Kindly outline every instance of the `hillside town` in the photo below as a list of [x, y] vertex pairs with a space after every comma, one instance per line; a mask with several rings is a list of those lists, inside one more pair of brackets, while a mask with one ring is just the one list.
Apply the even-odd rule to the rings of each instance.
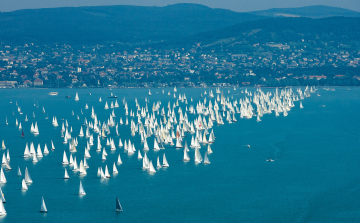
[[360, 85], [360, 51], [353, 47], [337, 43], [327, 43], [302, 40], [298, 43], [273, 43], [238, 45], [209, 45], [203, 46], [199, 43], [187, 48], [166, 49], [149, 46], [132, 48], [113, 44], [86, 46], [72, 46], [65, 44], [42, 45], [33, 43], [29, 43], [21, 45], [0, 44], [0, 88], [75, 87], [109, 87], [113, 88], [134, 87], [155, 87], [178, 86], [192, 87], [231, 86], [261, 86], [278, 87], [307, 85], [328, 86], [355, 86]]

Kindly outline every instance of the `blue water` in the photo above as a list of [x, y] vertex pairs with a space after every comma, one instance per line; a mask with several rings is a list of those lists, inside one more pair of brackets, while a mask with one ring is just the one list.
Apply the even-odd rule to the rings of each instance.
[[[104, 110], [104, 105], [112, 91], [117, 96], [120, 107], [115, 109], [116, 122], [121, 116], [125, 122], [125, 113], [121, 101], [124, 96], [129, 104], [129, 109], [135, 109], [135, 96], [143, 107], [149, 90], [143, 89], [58, 89], [59, 96], [48, 96], [49, 89], [32, 89], [0, 90], [0, 140], [5, 139], [5, 143], [10, 152], [12, 170], [4, 172], [8, 182], [1, 186], [6, 199], [5, 208], [8, 214], [0, 220], [6, 222], [148, 222], [350, 222], [360, 222], [360, 121], [359, 117], [360, 105], [360, 88], [336, 88], [336, 91], [327, 91], [320, 89], [320, 98], [314, 94], [303, 101], [304, 109], [299, 109], [298, 101], [287, 117], [265, 114], [261, 121], [242, 119], [237, 115], [238, 122], [213, 127], [216, 139], [212, 147], [214, 153], [209, 156], [211, 164], [207, 165], [182, 162], [183, 150], [167, 145], [165, 150], [153, 152], [153, 137], [147, 140], [150, 147], [148, 155], [153, 162], [165, 152], [170, 167], [161, 169], [152, 175], [142, 169], [142, 161], [137, 159], [137, 152], [131, 156], [125, 154], [123, 148], [119, 148], [114, 152], [108, 151], [109, 156], [104, 163], [101, 159], [101, 153], [96, 152], [96, 146], [91, 147], [88, 174], [82, 178], [69, 169], [70, 180], [63, 180], [64, 168], [69, 168], [61, 164], [64, 149], [68, 153], [68, 145], [64, 145], [60, 136], [61, 126], [54, 128], [51, 123], [53, 115], [57, 116], [60, 126], [64, 117], [73, 128], [72, 136], [77, 136], [85, 117], [90, 120], [91, 105], [101, 121], [107, 120], [112, 109]], [[22, 157], [26, 143], [34, 142], [35, 148], [40, 142], [42, 150], [45, 142], [51, 148], [51, 139], [57, 149], [42, 157], [36, 164]], [[106, 180], [101, 180], [97, 175], [97, 167], [108, 165], [110, 171], [120, 152], [123, 164], [118, 167], [119, 174]], [[124, 140], [131, 139], [137, 150], [143, 148], [139, 135], [131, 136], [129, 125], [119, 125], [120, 136], [114, 136], [115, 128], [111, 132], [117, 146], [119, 137]], [[23, 173], [27, 166], [33, 182], [25, 193], [21, 191], [21, 178], [16, 175], [18, 165]], [[175, 102], [174, 96], [162, 95], [160, 89], [153, 89], [149, 107], [158, 100], [162, 100], [162, 106], [167, 106], [168, 101]], [[195, 105], [204, 89], [178, 89], [178, 93], [186, 93], [188, 99], [193, 98], [195, 102], [188, 103]], [[78, 163], [83, 157], [87, 139], [78, 137], [79, 143], [76, 155]], [[30, 125], [37, 120], [40, 133], [37, 137], [30, 133]], [[116, 195], [120, 198], [124, 211], [120, 213], [114, 212]], [[48, 210], [47, 214], [39, 213], [41, 196], [44, 196]], [[239, 90], [228, 93], [224, 88], [224, 94], [238, 99], [245, 96]], [[21, 122], [25, 133], [25, 138], [20, 137], [21, 133], [15, 125], [15, 117]], [[77, 195], [80, 179], [87, 194], [81, 197]], [[23, 115], [17, 113], [16, 100], [23, 111]], [[75, 91], [79, 93], [80, 101], [74, 101]], [[49, 119], [40, 111], [44, 105]], [[276, 159], [273, 163], [264, 162], [268, 158]], [[25, 114], [28, 114], [29, 122], [24, 122]], [[198, 116], [188, 114], [190, 120]], [[5, 125], [5, 116], [7, 116], [9, 125]], [[34, 107], [34, 101], [39, 104], [39, 108]], [[66, 99], [65, 95], [71, 95], [72, 99]], [[203, 156], [206, 146], [200, 150]], [[86, 102], [90, 109], [84, 110]], [[179, 103], [183, 110], [186, 105]], [[76, 120], [77, 113], [80, 117], [80, 121]], [[34, 110], [36, 118], [31, 118]], [[188, 145], [192, 137], [187, 137]], [[189, 155], [193, 158], [193, 149]], [[85, 113], [80, 115], [80, 108]], [[75, 116], [70, 116], [73, 109]], [[105, 147], [105, 139], [101, 143]], [[100, 104], [99, 97], [103, 99]]]

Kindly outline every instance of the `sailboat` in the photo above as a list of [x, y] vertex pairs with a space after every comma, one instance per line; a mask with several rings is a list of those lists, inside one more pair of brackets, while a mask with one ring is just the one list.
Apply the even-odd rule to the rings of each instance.
[[163, 155], [163, 165], [161, 166], [165, 167], [169, 167], [169, 165], [166, 158], [165, 153]]
[[149, 90], [149, 96], [151, 96], [152, 95], [150, 89]]
[[213, 153], [212, 148], [211, 150], [210, 144], [208, 144], [207, 153], [209, 154]]
[[50, 150], [55, 150], [55, 147], [52, 140], [51, 139], [52, 149]]
[[79, 195], [86, 195], [86, 194], [82, 185], [81, 180], [80, 182], [79, 191]]
[[195, 163], [201, 163], [202, 162], [202, 158], [198, 147], [197, 149], [196, 147], [195, 152]]
[[47, 145], [45, 143], [44, 150], [43, 154], [49, 154], [49, 151]]
[[7, 214], [3, 203], [1, 201], [0, 203], [0, 216], [3, 216]]
[[150, 161], [150, 165], [148, 166], [150, 166], [149, 171], [151, 173], [155, 173], [156, 171], [152, 163], [152, 161]]
[[79, 101], [79, 97], [77, 92], [76, 91], [75, 101]]
[[138, 150], [138, 159], [142, 159], [143, 158], [141, 154], [140, 150]]
[[26, 184], [25, 179], [23, 179], [22, 182], [22, 189], [20, 190], [28, 190], [28, 188]]
[[113, 174], [117, 174], [118, 172], [115, 162], [113, 164]]
[[79, 175], [84, 175], [82, 176], [86, 175], [87, 175], [87, 174], [83, 161], [81, 160], [80, 162]]
[[39, 143], [37, 148], [37, 152], [36, 156], [40, 158], [43, 157], [42, 151], [41, 150], [40, 143]]
[[105, 167], [105, 176], [106, 178], [110, 178], [111, 177], [109, 173], [109, 171], [107, 165]]
[[22, 176], [21, 172], [20, 167], [18, 167], [17, 176]]
[[119, 200], [117, 196], [116, 198], [116, 207], [115, 211], [120, 212], [124, 211], [123, 210]]
[[76, 157], [73, 159], [73, 171], [75, 172], [79, 171], [79, 168], [77, 164]]
[[206, 151], [204, 159], [204, 164], [210, 164], [210, 162], [208, 158], [208, 154]]
[[7, 181], [2, 167], [0, 167], [1, 171], [0, 176], [0, 183], [6, 183]]
[[26, 166], [25, 173], [25, 181], [27, 184], [31, 184], [33, 182], [29, 174], [27, 167]]
[[70, 178], [68, 173], [66, 168], [65, 171], [64, 178], [62, 179], [69, 179]]
[[47, 210], [44, 199], [42, 196], [41, 207], [40, 213], [41, 212], [46, 213], [47, 211]]
[[301, 101], [300, 102], [300, 109], [304, 108]]
[[261, 120], [259, 115], [257, 115], [257, 122], [260, 122]]
[[0, 186], [0, 193], [2, 202], [0, 202], [1, 203], [5, 203], [6, 201], [4, 196], [4, 192], [3, 194], [2, 190]]
[[157, 158], [157, 168], [162, 168], [162, 166], [160, 162], [159, 155]]
[[25, 137], [24, 132], [22, 129], [21, 137], [24, 138]]
[[183, 161], [186, 161], [184, 162], [189, 161], [190, 161], [189, 154], [188, 156], [187, 150], [188, 149], [184, 148], [184, 156]]
[[118, 156], [117, 165], [123, 164], [122, 163], [122, 159], [121, 161], [120, 153]]

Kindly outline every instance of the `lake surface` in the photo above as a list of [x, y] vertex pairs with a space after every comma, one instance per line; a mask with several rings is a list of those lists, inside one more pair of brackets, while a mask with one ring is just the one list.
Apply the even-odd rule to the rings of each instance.
[[[145, 106], [145, 97], [150, 98], [149, 110], [158, 99], [162, 102], [161, 107], [167, 106], [168, 101], [175, 102], [172, 89], [167, 89], [161, 95], [161, 89], [152, 89], [152, 96], [148, 97], [148, 89], [57, 89], [59, 96], [49, 96], [50, 89], [0, 89], [0, 140], [4, 139], [10, 154], [12, 171], [5, 171], [7, 182], [1, 186], [6, 199], [5, 208], [8, 214], [0, 220], [6, 222], [188, 222], [360, 222], [360, 102], [360, 88], [336, 88], [335, 92], [319, 89], [320, 96], [313, 94], [302, 102], [305, 108], [299, 109], [299, 101], [289, 112], [287, 117], [265, 114], [260, 122], [256, 122], [256, 116], [252, 119], [241, 119], [236, 113], [237, 122], [219, 126], [215, 124], [213, 128], [216, 138], [212, 148], [214, 153], [209, 156], [211, 165], [195, 164], [193, 160], [194, 150], [190, 149], [190, 162], [182, 162], [183, 150], [167, 145], [165, 150], [153, 151], [153, 137], [147, 139], [150, 149], [147, 154], [156, 165], [156, 158], [165, 152], [170, 166], [159, 170], [152, 175], [142, 169], [142, 160], [137, 160], [137, 151], [131, 156], [118, 147], [113, 153], [107, 145], [108, 157], [106, 161], [101, 161], [101, 153], [95, 151], [98, 134], [94, 134], [94, 145], [90, 151], [91, 157], [88, 162], [87, 176], [81, 177], [70, 168], [61, 164], [64, 149], [69, 157], [68, 145], [63, 143], [60, 131], [63, 117], [73, 129], [72, 137], [77, 136], [85, 117], [90, 120], [92, 105], [101, 122], [108, 120], [112, 109], [104, 110], [104, 104], [116, 100], [107, 98], [111, 92], [118, 96], [119, 108], [115, 108], [116, 122], [121, 117], [125, 121], [125, 111], [121, 101], [125, 97], [130, 109], [135, 110], [135, 97], [141, 106]], [[34, 163], [22, 157], [26, 143], [34, 142], [35, 150], [39, 142], [44, 149], [44, 142], [50, 148], [52, 139], [56, 149]], [[139, 135], [131, 136], [130, 125], [119, 125], [120, 136], [115, 136], [115, 128], [111, 128], [111, 136], [117, 146], [119, 138], [132, 141], [138, 151], [144, 149]], [[124, 164], [117, 166], [119, 174], [102, 181], [97, 175], [97, 167], [108, 165], [110, 173], [119, 153]], [[196, 105], [205, 89], [181, 89], [177, 93], [186, 94], [190, 105]], [[24, 173], [27, 166], [33, 182], [26, 192], [21, 191], [21, 183]], [[87, 138], [78, 136], [79, 145], [75, 154], [78, 164], [83, 157]], [[235, 99], [245, 98], [245, 94], [240, 93], [241, 89], [235, 90], [223, 88], [224, 94]], [[40, 134], [36, 137], [30, 131], [31, 123], [37, 121]], [[120, 200], [124, 211], [119, 213], [114, 212], [116, 195]], [[41, 196], [45, 197], [48, 213], [40, 213]], [[81, 198], [78, 194], [80, 179], [87, 194]], [[24, 139], [15, 123], [15, 117], [21, 122], [25, 135]], [[52, 127], [52, 116], [57, 117], [60, 126]], [[63, 180], [64, 168], [68, 168], [70, 179]], [[16, 100], [24, 115], [17, 113]], [[200, 151], [203, 157], [207, 147], [203, 145]], [[17, 176], [18, 165], [23, 173], [22, 177]], [[80, 98], [79, 102], [73, 99], [77, 91]], [[186, 140], [190, 146], [191, 135], [187, 134]], [[199, 115], [188, 115], [191, 121]], [[266, 158], [273, 158], [275, 162], [266, 162]], [[24, 123], [25, 113], [30, 120]], [[179, 104], [185, 112], [185, 103]], [[5, 125], [6, 115], [10, 124]], [[66, 99], [65, 95], [70, 95], [72, 99]], [[172, 96], [165, 94], [172, 90]], [[42, 113], [43, 105], [47, 113]], [[103, 138], [102, 146], [107, 142]], [[89, 109], [84, 109], [87, 102]], [[70, 115], [73, 110], [76, 116]], [[78, 114], [81, 120], [75, 119]], [[35, 119], [31, 118], [34, 111]], [[104, 100], [99, 102], [99, 96]], [[190, 102], [190, 96], [195, 100]], [[34, 107], [34, 101], [39, 107]]]

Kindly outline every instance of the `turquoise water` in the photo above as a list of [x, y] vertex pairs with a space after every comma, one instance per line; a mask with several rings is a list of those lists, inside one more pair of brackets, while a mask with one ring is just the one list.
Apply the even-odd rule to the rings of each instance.
[[[70, 179], [63, 181], [64, 167], [61, 163], [64, 149], [68, 153], [68, 145], [64, 145], [60, 133], [62, 118], [66, 118], [73, 129], [72, 137], [78, 135], [85, 117], [90, 120], [91, 105], [101, 121], [107, 120], [112, 109], [104, 110], [105, 101], [112, 101], [106, 97], [112, 92], [117, 95], [120, 107], [115, 109], [116, 122], [121, 116], [125, 122], [125, 113], [121, 101], [125, 96], [130, 109], [135, 109], [135, 96], [141, 106], [145, 106], [145, 96], [150, 99], [149, 110], [153, 102], [160, 100], [165, 107], [168, 101], [175, 102], [174, 96], [162, 95], [161, 90], [152, 89], [153, 96], [149, 97], [146, 89], [59, 89], [59, 96], [48, 96], [49, 89], [32, 89], [0, 90], [0, 140], [5, 139], [6, 146], [10, 151], [12, 170], [5, 172], [8, 183], [1, 185], [6, 199], [5, 208], [8, 214], [0, 220], [6, 222], [63, 222], [67, 221], [80, 222], [223, 222], [360, 222], [360, 216], [360, 140], [359, 120], [360, 104], [360, 88], [336, 88], [336, 92], [319, 89], [320, 97], [315, 94], [303, 101], [304, 109], [299, 109], [299, 102], [295, 102], [296, 107], [292, 108], [287, 117], [270, 114], [264, 115], [261, 122], [241, 118], [237, 115], [238, 122], [213, 127], [216, 139], [212, 147], [214, 153], [209, 156], [211, 165], [197, 164], [192, 161], [186, 163], [182, 161], [184, 151], [167, 145], [165, 150], [153, 152], [153, 137], [147, 140], [150, 148], [148, 155], [153, 162], [165, 152], [170, 167], [160, 169], [153, 176], [142, 169], [142, 161], [137, 159], [137, 152], [131, 156], [127, 155], [121, 147], [112, 153], [107, 146], [109, 156], [105, 162], [101, 161], [101, 153], [96, 152], [96, 145], [91, 147], [88, 175], [80, 178], [74, 171], [69, 171]], [[42, 150], [45, 142], [51, 148], [51, 139], [57, 149], [42, 157], [36, 164], [22, 157], [26, 143], [34, 142], [35, 148], [40, 142]], [[143, 148], [139, 135], [131, 136], [129, 125], [119, 125], [120, 136], [115, 136], [115, 128], [110, 130], [117, 146], [119, 137], [123, 140], [131, 139], [137, 150]], [[118, 167], [119, 174], [106, 180], [101, 180], [97, 175], [97, 167], [107, 164], [110, 171], [120, 152], [123, 164]], [[21, 178], [16, 175], [18, 165], [23, 173], [27, 166], [33, 182], [25, 193], [21, 191]], [[188, 99], [193, 98], [195, 102], [188, 103], [195, 105], [204, 89], [178, 89], [178, 93], [186, 93]], [[76, 155], [78, 164], [83, 157], [86, 139], [78, 137], [79, 143]], [[39, 213], [41, 196], [44, 196], [48, 210], [47, 214]], [[38, 122], [40, 134], [36, 136], [30, 133], [31, 122]], [[116, 195], [120, 200], [124, 211], [119, 213], [114, 212]], [[239, 90], [228, 93], [224, 88], [224, 93], [237, 99], [244, 96]], [[15, 117], [21, 122], [26, 136], [21, 138], [21, 132], [15, 124]], [[79, 183], [80, 179], [87, 194], [82, 197], [78, 197]], [[60, 127], [55, 128], [51, 124], [52, 116], [57, 116]], [[20, 115], [14, 102], [17, 101], [24, 114]], [[79, 93], [80, 101], [74, 101], [75, 92]], [[43, 105], [49, 118], [48, 120], [41, 111]], [[268, 158], [276, 159], [274, 162], [264, 162]], [[24, 122], [25, 114], [28, 114], [29, 122]], [[39, 108], [34, 107], [34, 100], [39, 103]], [[202, 147], [200, 151], [203, 156], [206, 147]], [[198, 116], [188, 114], [190, 120]], [[189, 156], [193, 157], [195, 152], [191, 149]], [[5, 116], [7, 116], [9, 125], [5, 125]], [[65, 95], [71, 95], [72, 99], [66, 99]], [[189, 145], [191, 137], [185, 137]], [[90, 109], [84, 110], [86, 102]], [[183, 110], [186, 105], [179, 103]], [[80, 121], [76, 120], [77, 113], [80, 117]], [[104, 100], [100, 104], [99, 96]], [[85, 113], [80, 115], [80, 108]], [[73, 109], [75, 116], [70, 115]], [[36, 118], [32, 118], [33, 110]], [[164, 89], [166, 93], [171, 89]]]

